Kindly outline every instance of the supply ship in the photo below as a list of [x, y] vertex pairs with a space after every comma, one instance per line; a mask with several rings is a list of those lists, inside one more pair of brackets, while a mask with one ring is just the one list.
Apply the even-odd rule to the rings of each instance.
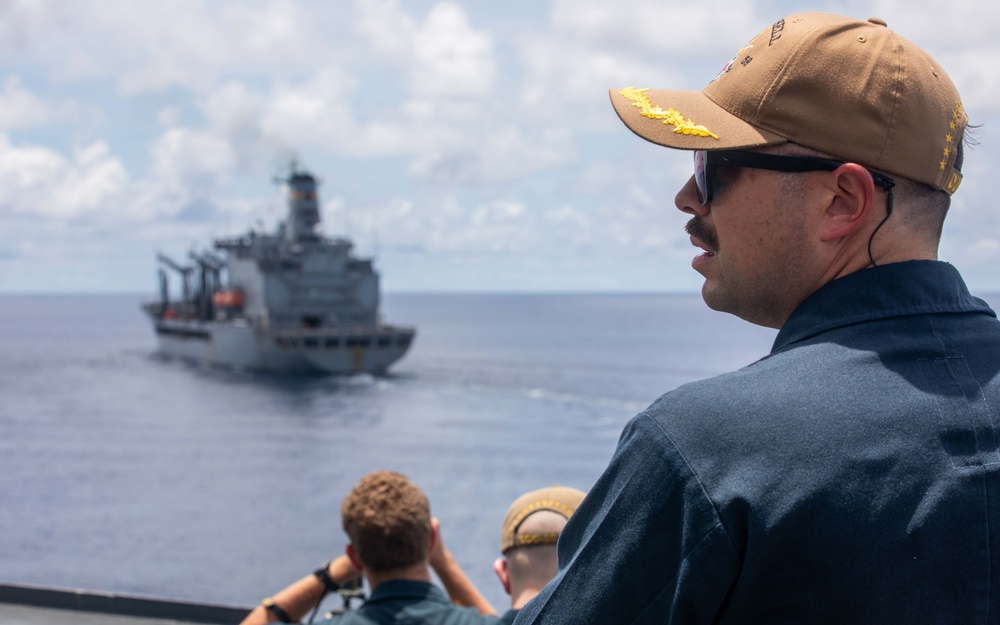
[[[405, 354], [414, 338], [415, 328], [386, 325], [381, 322], [379, 276], [370, 260], [354, 256], [352, 242], [344, 238], [327, 238], [317, 233], [320, 220], [316, 177], [292, 163], [288, 175], [275, 181], [286, 185], [288, 196], [287, 218], [272, 233], [251, 230], [240, 237], [214, 240], [214, 251], [189, 252], [190, 263], [180, 263], [159, 253], [159, 300], [142, 304], [151, 319], [161, 354], [197, 362], [251, 370], [286, 373], [380, 374]], [[170, 277], [173, 273], [181, 280], [181, 300], [170, 300]]]

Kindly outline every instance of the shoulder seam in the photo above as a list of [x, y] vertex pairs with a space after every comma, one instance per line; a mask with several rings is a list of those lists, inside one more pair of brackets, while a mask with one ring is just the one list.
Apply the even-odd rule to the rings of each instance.
[[[693, 478], [696, 482], [704, 498], [710, 505], [716, 520], [716, 525], [708, 529], [703, 536], [698, 542], [699, 546], [703, 540], [717, 528], [721, 528], [731, 548], [735, 553], [736, 549], [730, 535], [722, 520], [722, 517], [715, 502], [709, 494], [695, 469], [688, 460], [683, 451], [678, 447], [669, 434], [648, 411], [644, 411], [640, 416], [651, 423], [656, 429], [669, 443], [682, 460]], [[689, 554], [686, 553], [682, 556], [686, 559]]]

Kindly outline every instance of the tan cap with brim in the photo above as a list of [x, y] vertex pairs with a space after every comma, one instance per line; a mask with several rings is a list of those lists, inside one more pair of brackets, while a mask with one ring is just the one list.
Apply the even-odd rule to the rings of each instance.
[[780, 20], [751, 39], [702, 92], [626, 88], [610, 90], [612, 104], [624, 123], [638, 135], [659, 145], [686, 150], [751, 149], [790, 141], [885, 173], [899, 175], [953, 194], [961, 182], [960, 162], [956, 165], [962, 134], [968, 121], [956, 88], [942, 68], [920, 48], [890, 30], [882, 20], [873, 18], [865, 22], [826, 13], [799, 13]]
[[555, 512], [569, 519], [586, 496], [584, 492], [574, 488], [557, 485], [553, 485], [523, 494], [510, 505], [501, 530], [501, 553], [515, 547], [548, 544], [556, 544], [559, 532], [540, 534], [529, 534], [517, 532], [528, 517], [537, 512], [545, 510]]

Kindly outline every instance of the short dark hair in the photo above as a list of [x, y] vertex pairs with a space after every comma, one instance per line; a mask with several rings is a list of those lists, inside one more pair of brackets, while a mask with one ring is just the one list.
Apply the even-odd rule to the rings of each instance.
[[901, 219], [917, 231], [924, 233], [931, 238], [935, 243], [939, 243], [942, 234], [944, 221], [950, 208], [951, 198], [945, 191], [938, 190], [928, 185], [908, 179], [897, 177], [894, 191], [898, 204], [904, 207], [900, 214]]
[[363, 477], [343, 501], [341, 511], [343, 528], [348, 535], [359, 559], [366, 569], [376, 572], [391, 572], [411, 566], [427, 559], [430, 545], [431, 521], [429, 503], [423, 492], [404, 475], [390, 471], [375, 471]]
[[[915, 232], [921, 233], [936, 244], [940, 242], [944, 221], [950, 207], [951, 197], [947, 192], [935, 189], [929, 185], [894, 174], [886, 174], [894, 180], [895, 184], [893, 189], [895, 210], [893, 219], [898, 219], [906, 224]], [[800, 156], [808, 156], [838, 160], [844, 160], [836, 156], [819, 151], [791, 142], [782, 145], [780, 152]], [[957, 159], [956, 166], [961, 168], [964, 137], [956, 141], [960, 154]], [[801, 178], [790, 174], [785, 174], [787, 184], [800, 183]]]

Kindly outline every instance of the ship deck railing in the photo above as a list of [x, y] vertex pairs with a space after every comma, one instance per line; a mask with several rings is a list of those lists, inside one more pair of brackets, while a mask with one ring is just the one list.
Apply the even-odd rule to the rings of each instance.
[[[255, 606], [241, 606], [161, 598], [139, 595], [88, 590], [6, 583], [0, 583], [0, 623], [7, 625], [61, 625], [68, 622], [77, 625], [189, 625], [201, 624], [222, 625], [239, 624]], [[360, 596], [358, 592], [350, 589], [340, 595], [346, 606], [329, 610], [323, 610], [323, 614], [341, 614], [347, 607], [348, 600]], [[326, 601], [335, 602], [338, 594], [331, 594]]]

